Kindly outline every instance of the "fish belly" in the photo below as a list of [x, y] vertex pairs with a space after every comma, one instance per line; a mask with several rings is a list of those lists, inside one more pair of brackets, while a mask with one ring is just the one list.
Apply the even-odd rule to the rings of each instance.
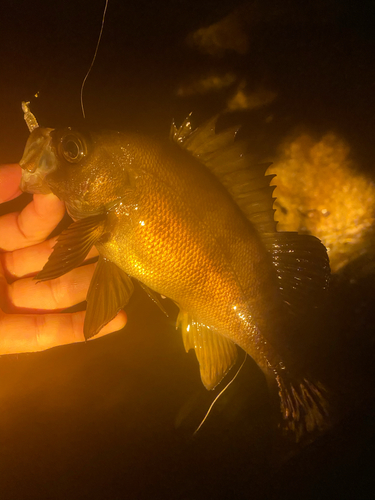
[[272, 265], [256, 234], [246, 220], [233, 221], [214, 231], [207, 227], [207, 223], [192, 214], [182, 217], [179, 211], [166, 206], [158, 210], [142, 210], [139, 205], [112, 213], [112, 225], [115, 229], [109, 241], [97, 247], [101, 254], [116, 264], [129, 275], [135, 278], [153, 290], [171, 299], [183, 310], [189, 313], [195, 321], [210, 327], [215, 332], [228, 338], [244, 349], [263, 369], [267, 364], [259, 347], [266, 345], [265, 337], [272, 335], [273, 328], [270, 319], [274, 320], [278, 303]]

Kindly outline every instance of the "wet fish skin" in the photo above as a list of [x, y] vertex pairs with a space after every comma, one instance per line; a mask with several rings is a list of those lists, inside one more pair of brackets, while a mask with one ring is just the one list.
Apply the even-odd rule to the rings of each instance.
[[[85, 162], [78, 165], [66, 162], [52, 172], [47, 179], [50, 189], [65, 202], [71, 217], [77, 219], [106, 212], [108, 217], [106, 225], [106, 237], [95, 244], [105, 258], [115, 263], [131, 276], [139, 280], [152, 289], [170, 298], [191, 314], [197, 322], [209, 326], [215, 331], [223, 332], [248, 352], [252, 350], [254, 332], [243, 337], [243, 331], [254, 331], [252, 315], [261, 315], [262, 304], [271, 299], [268, 309], [276, 306], [277, 300], [275, 278], [270, 261], [256, 232], [216, 178], [195, 159], [172, 143], [163, 144], [141, 136], [109, 132], [91, 139], [95, 149]], [[70, 133], [66, 132], [52, 135], [57, 156], [60, 137]], [[247, 270], [244, 265], [246, 261], [253, 269]], [[105, 166], [98, 171], [98, 165]]]
[[[262, 169], [249, 178], [250, 193], [236, 195], [237, 184], [230, 193], [224, 163], [225, 157], [238, 167], [234, 172], [241, 171], [243, 155], [236, 146], [232, 147], [233, 137], [215, 134], [215, 121], [203, 127], [195, 136], [186, 120], [182, 127], [174, 130], [175, 141], [163, 142], [136, 134], [108, 132], [86, 136], [71, 129], [60, 130], [38, 129], [31, 134], [21, 164], [25, 172], [23, 188], [37, 193], [48, 188], [66, 203], [68, 212], [76, 222], [64, 236], [70, 247], [81, 248], [95, 244], [101, 256], [99, 268], [102, 282], [94, 277], [88, 295], [87, 336], [93, 336], [130, 298], [132, 288], [119, 300], [118, 295], [128, 277], [136, 278], [150, 289], [172, 299], [180, 308], [178, 323], [182, 328], [185, 347], [195, 349], [200, 365], [202, 381], [209, 390], [217, 385], [236, 360], [236, 344], [244, 349], [278, 387], [283, 415], [292, 428], [301, 419], [307, 428], [319, 426], [323, 420], [324, 402], [317, 387], [284, 363], [283, 350], [287, 350], [285, 329], [290, 323], [285, 298], [280, 290], [280, 276], [292, 288], [296, 288], [293, 276], [301, 266], [301, 276], [296, 282], [316, 279], [317, 288], [325, 288], [329, 271], [328, 260], [324, 247], [315, 239], [295, 235], [285, 236], [273, 230], [272, 191]], [[70, 269], [67, 244], [54, 252], [39, 278], [50, 279]], [[96, 313], [99, 289], [104, 295], [109, 288], [117, 291], [108, 294], [114, 304], [106, 301], [102, 314]], [[240, 206], [240, 196], [252, 199], [248, 213]], [[114, 288], [105, 278], [109, 264]], [[283, 259], [288, 260], [289, 274], [283, 270]], [[80, 221], [86, 221], [86, 232], [81, 230]], [[29, 179], [38, 176], [39, 184]], [[78, 262], [84, 255], [78, 251]], [[302, 255], [305, 264], [298, 264]], [[45, 141], [40, 141], [41, 130]], [[60, 267], [59, 259], [66, 263]], [[269, 232], [262, 234], [263, 227]]]

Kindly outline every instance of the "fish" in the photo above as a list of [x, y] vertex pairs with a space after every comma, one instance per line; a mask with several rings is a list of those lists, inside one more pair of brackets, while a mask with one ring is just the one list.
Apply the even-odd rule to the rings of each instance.
[[270, 164], [254, 164], [244, 142], [236, 139], [238, 126], [217, 132], [218, 115], [194, 129], [190, 114], [179, 127], [172, 123], [170, 135], [165, 141], [137, 133], [116, 131], [84, 132], [71, 127], [56, 129], [39, 127], [32, 114], [33, 124], [20, 164], [22, 168], [21, 190], [33, 193], [53, 193], [65, 202], [66, 208], [74, 222], [60, 234], [48, 262], [35, 278], [40, 281], [54, 279], [82, 264], [93, 245], [100, 255], [88, 290], [84, 332], [86, 340], [94, 336], [130, 301], [136, 279], [162, 310], [160, 296], [170, 298], [179, 308], [176, 327], [181, 329], [185, 350], [195, 349], [202, 382], [208, 390], [214, 389], [236, 362], [239, 348], [243, 349], [263, 371], [272, 391], [276, 392], [285, 427], [297, 435], [322, 428], [327, 418], [327, 402], [322, 387], [306, 375], [289, 351], [288, 338], [305, 310], [316, 307], [329, 286], [330, 268], [326, 249], [317, 237], [289, 232], [278, 232], [274, 214], [273, 176], [265, 174]]

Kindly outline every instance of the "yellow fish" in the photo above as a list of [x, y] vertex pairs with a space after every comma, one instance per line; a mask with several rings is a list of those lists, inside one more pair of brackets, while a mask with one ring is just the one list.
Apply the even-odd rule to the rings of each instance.
[[87, 309], [84, 332], [86, 338], [92, 337], [127, 304], [133, 291], [132, 279], [138, 280], [154, 300], [158, 301], [156, 292], [174, 301], [179, 307], [177, 324], [181, 329], [186, 350], [194, 349], [200, 366], [201, 379], [207, 389], [213, 389], [236, 362], [238, 345], [253, 358], [279, 393], [282, 414], [289, 428], [311, 430], [322, 425], [325, 411], [324, 400], [317, 386], [307, 379], [303, 371], [296, 369], [287, 352], [287, 335], [293, 327], [293, 319], [316, 302], [328, 284], [330, 272], [326, 248], [313, 236], [277, 232], [274, 217], [271, 176], [264, 175], [269, 165], [252, 165], [243, 143], [235, 140], [237, 128], [216, 133], [216, 117], [193, 131], [189, 116], [179, 128], [172, 124], [170, 139], [165, 142], [137, 134], [111, 131], [85, 134], [71, 128], [59, 130], [34, 126], [20, 164], [23, 169], [21, 189], [33, 193], [52, 192], [66, 203], [67, 210], [74, 221], [60, 236], [49, 261], [37, 276], [38, 280], [54, 279], [80, 265], [94, 244], [100, 256], [87, 296]]

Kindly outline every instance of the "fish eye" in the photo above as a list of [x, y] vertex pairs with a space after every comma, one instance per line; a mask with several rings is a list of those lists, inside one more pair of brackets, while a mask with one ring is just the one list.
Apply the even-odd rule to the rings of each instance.
[[71, 163], [77, 163], [86, 156], [87, 152], [87, 148], [85, 140], [77, 134], [69, 133], [62, 137], [59, 146], [59, 152], [64, 158], [66, 160]]

